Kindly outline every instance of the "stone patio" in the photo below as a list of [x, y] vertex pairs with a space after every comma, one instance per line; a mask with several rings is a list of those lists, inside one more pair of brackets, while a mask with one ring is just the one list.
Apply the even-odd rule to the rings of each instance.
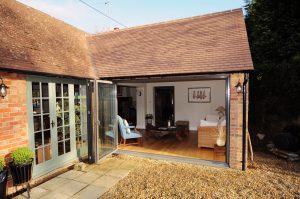
[[[31, 189], [31, 199], [51, 199], [55, 198], [64, 199], [96, 199], [98, 198], [113, 186], [120, 180], [129, 174], [130, 171], [135, 168], [134, 164], [126, 162], [123, 160], [109, 157], [103, 161], [99, 164], [88, 165], [85, 171], [70, 170], [42, 184]], [[27, 199], [27, 191], [22, 194], [13, 198], [17, 199]]]

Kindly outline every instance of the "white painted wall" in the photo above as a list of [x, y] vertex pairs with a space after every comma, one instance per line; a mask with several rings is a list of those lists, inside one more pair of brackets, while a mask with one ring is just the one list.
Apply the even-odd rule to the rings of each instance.
[[[153, 98], [154, 87], [163, 86], [174, 86], [175, 102], [175, 121], [180, 120], [186, 120], [190, 121], [190, 130], [197, 130], [200, 120], [204, 118], [206, 114], [218, 114], [215, 110], [218, 106], [225, 106], [225, 87], [225, 80], [212, 80], [208, 81], [198, 81], [176, 82], [151, 83], [139, 84], [123, 84], [137, 87], [137, 91], [141, 91], [142, 95], [138, 96], [139, 92], [137, 92], [137, 128], [145, 128], [145, 114], [149, 113], [154, 115], [155, 120], [154, 109], [154, 96]], [[211, 103], [188, 103], [188, 88], [192, 88], [195, 87], [211, 87]], [[155, 121], [152, 122], [155, 124]]]

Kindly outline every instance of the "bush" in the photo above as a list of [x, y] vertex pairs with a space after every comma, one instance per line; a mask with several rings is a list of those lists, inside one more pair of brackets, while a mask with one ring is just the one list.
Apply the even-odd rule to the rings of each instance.
[[2, 172], [5, 166], [5, 161], [3, 157], [0, 157], [0, 172]]
[[15, 165], [20, 165], [30, 163], [32, 162], [34, 155], [32, 151], [33, 150], [31, 150], [27, 147], [21, 147], [23, 148], [19, 148], [12, 152], [11, 156], [10, 157], [12, 158], [14, 166]]

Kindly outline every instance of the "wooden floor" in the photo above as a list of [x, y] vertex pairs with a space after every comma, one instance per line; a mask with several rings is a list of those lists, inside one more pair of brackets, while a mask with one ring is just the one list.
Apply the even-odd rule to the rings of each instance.
[[171, 136], [162, 138], [154, 138], [143, 136], [143, 146], [135, 145], [126, 145], [126, 146], [122, 144], [117, 147], [120, 149], [139, 152], [158, 154], [163, 155], [167, 155], [184, 157], [188, 157], [197, 158], [205, 160], [211, 160], [225, 162], [225, 155], [215, 154], [214, 149], [206, 148], [198, 148], [197, 143], [197, 132], [190, 132], [189, 137], [185, 138], [180, 141], [175, 138]]

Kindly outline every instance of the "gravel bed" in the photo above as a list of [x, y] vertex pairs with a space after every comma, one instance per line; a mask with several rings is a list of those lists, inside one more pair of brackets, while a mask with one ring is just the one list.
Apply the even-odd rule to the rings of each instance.
[[128, 164], [135, 164], [136, 168], [130, 172], [128, 176], [123, 179], [102, 196], [101, 198], [195, 198], [300, 198], [300, 162], [288, 162], [282, 159], [278, 159], [272, 155], [260, 153], [255, 153], [255, 163], [250, 164], [246, 172], [238, 170], [218, 168], [160, 161], [133, 157], [125, 156], [117, 156], [113, 158], [125, 159]]

